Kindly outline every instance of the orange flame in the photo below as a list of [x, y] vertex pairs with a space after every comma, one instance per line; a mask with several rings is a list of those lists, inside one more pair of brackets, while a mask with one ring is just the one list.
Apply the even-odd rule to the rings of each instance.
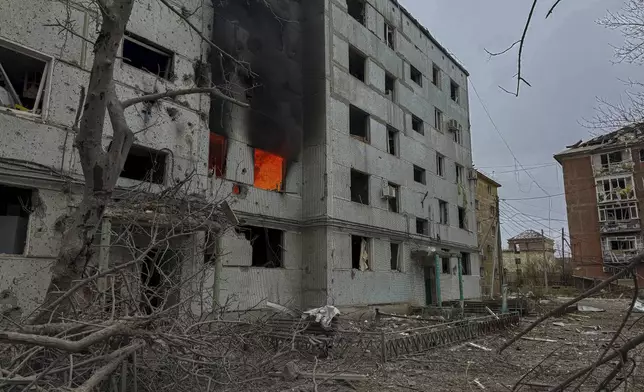
[[269, 190], [276, 190], [278, 191], [282, 189], [284, 170], [284, 158], [274, 154], [256, 148], [254, 152], [254, 186], [258, 188]]

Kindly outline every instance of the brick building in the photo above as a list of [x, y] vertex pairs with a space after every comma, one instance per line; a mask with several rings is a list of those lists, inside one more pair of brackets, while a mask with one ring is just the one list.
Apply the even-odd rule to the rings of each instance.
[[479, 171], [477, 171], [477, 181], [475, 206], [477, 222], [477, 230], [479, 245], [479, 255], [481, 266], [481, 285], [482, 295], [489, 295], [492, 291], [492, 286], [494, 281], [494, 293], [497, 294], [500, 292], [499, 284], [502, 271], [498, 263], [499, 242], [499, 229], [498, 190], [501, 186], [500, 184]]
[[[642, 241], [641, 211], [644, 201], [639, 195], [644, 195], [644, 125], [635, 124], [584, 142], [579, 141], [554, 157], [562, 165], [572, 254], [573, 275], [603, 279], [613, 274], [626, 264], [631, 257], [644, 249]], [[644, 269], [640, 269], [640, 276]]]
[[503, 250], [503, 265], [507, 280], [509, 284], [533, 284], [540, 285], [544, 284], [544, 280], [543, 276], [544, 270], [550, 274], [555, 272], [557, 264], [554, 252], [554, 240], [549, 238], [538, 232], [530, 229], [523, 232], [507, 240], [509, 249]]

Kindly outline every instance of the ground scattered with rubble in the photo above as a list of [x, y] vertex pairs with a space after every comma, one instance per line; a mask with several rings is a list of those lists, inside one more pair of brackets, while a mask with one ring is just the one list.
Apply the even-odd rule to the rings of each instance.
[[[547, 320], [526, 336], [544, 340], [520, 340], [499, 355], [496, 350], [517, 332], [519, 328], [471, 341], [482, 349], [465, 344], [439, 348], [425, 353], [400, 358], [383, 364], [378, 361], [364, 360], [359, 357], [334, 359], [331, 351], [329, 358], [317, 359], [303, 354], [286, 356], [302, 371], [316, 374], [315, 380], [311, 377], [289, 381], [276, 377], [249, 382], [243, 390], [284, 391], [481, 391], [508, 391], [532, 368], [542, 364], [523, 380], [520, 391], [543, 391], [576, 369], [593, 362], [610, 340], [613, 332], [617, 329], [629, 305], [629, 299], [593, 299], [585, 300], [581, 303], [606, 310], [599, 313], [574, 312], [560, 317]], [[644, 373], [636, 368], [634, 373], [635, 381], [617, 391], [644, 391]], [[330, 379], [328, 374], [353, 373], [367, 376], [363, 381], [342, 381]], [[630, 337], [644, 330], [644, 320], [629, 331], [625, 331], [624, 336]], [[565, 300], [560, 298], [542, 306], [551, 308]], [[528, 325], [536, 316], [522, 319], [521, 327]], [[644, 346], [636, 355], [636, 360], [642, 364]], [[640, 317], [641, 313], [631, 315], [627, 327]], [[285, 362], [287, 357], [275, 360], [274, 366], [279, 367]], [[606, 368], [597, 371], [597, 378], [607, 372]], [[581, 391], [594, 390], [592, 379], [590, 385]]]

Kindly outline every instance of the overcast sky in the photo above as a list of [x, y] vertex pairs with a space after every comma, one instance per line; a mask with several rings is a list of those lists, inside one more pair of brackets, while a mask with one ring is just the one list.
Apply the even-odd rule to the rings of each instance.
[[[617, 101], [625, 88], [621, 80], [638, 77], [634, 66], [614, 63], [613, 50], [610, 45], [620, 45], [620, 34], [598, 25], [596, 21], [605, 16], [608, 9], [617, 11], [625, 0], [564, 0], [550, 18], [544, 19], [550, 2], [540, 1], [530, 28], [524, 51], [522, 74], [533, 87], [522, 86], [519, 98], [501, 91], [498, 85], [514, 90], [517, 53], [514, 49], [503, 56], [491, 58], [484, 50], [501, 51], [520, 37], [532, 0], [399, 0], [430, 31], [435, 38], [461, 61], [470, 74], [469, 95], [474, 165], [503, 185], [500, 191], [503, 247], [507, 247], [506, 239], [528, 228], [549, 232], [559, 246], [562, 226], [568, 232], [560, 166], [553, 160], [553, 155], [578, 140], [591, 138], [590, 130], [580, 124], [596, 115], [597, 97]], [[487, 108], [493, 120], [519, 162], [528, 170], [538, 185], [518, 165], [486, 114], [483, 105]], [[479, 92], [480, 101], [473, 89]]]

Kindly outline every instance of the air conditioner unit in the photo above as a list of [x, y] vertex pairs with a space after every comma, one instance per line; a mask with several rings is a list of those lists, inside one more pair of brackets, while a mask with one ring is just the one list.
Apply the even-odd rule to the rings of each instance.
[[388, 199], [389, 198], [395, 198], [397, 195], [396, 189], [387, 185], [386, 185], [382, 187], [382, 198]]
[[447, 121], [447, 129], [450, 131], [458, 131], [462, 130], [462, 126], [456, 120], [452, 119], [451, 119]]
[[477, 173], [475, 169], [468, 169], [468, 180], [477, 180]]

